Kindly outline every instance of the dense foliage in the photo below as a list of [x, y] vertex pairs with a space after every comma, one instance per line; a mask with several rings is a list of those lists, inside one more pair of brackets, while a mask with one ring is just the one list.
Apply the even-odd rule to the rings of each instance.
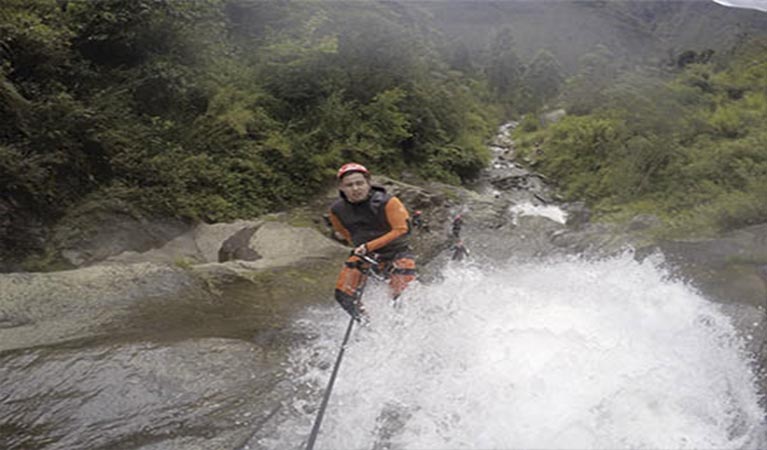
[[488, 95], [482, 82], [449, 69], [438, 52], [423, 18], [392, 5], [289, 2], [130, 0], [56, 1], [3, 0], [0, 24], [0, 177], [5, 201], [52, 219], [83, 199], [120, 198], [152, 212], [209, 220], [252, 216], [302, 201], [331, 179], [335, 168], [350, 158], [369, 165], [377, 172], [398, 176], [405, 168], [425, 178], [456, 182], [475, 176], [489, 159], [483, 141], [501, 118], [484, 100]]
[[[581, 114], [572, 115], [546, 128], [540, 128], [528, 119], [518, 132], [523, 154], [534, 160], [538, 167], [556, 181], [567, 198], [587, 200], [605, 217], [624, 218], [637, 213], [660, 214], [675, 230], [706, 232], [719, 231], [767, 221], [767, 127], [767, 40], [744, 40], [729, 53], [713, 59], [711, 52], [684, 52], [675, 61], [672, 73], [627, 72], [616, 74], [613, 83], [598, 82], [599, 90], [581, 83], [585, 76], [579, 73], [570, 80], [564, 106]], [[586, 62], [583, 71], [593, 74], [594, 66]], [[609, 64], [600, 64], [601, 71], [610, 70]], [[588, 60], [600, 57], [594, 54]]]

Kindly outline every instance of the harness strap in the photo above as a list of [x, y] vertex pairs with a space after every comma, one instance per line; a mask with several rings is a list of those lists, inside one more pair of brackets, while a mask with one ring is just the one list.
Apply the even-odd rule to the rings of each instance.
[[346, 260], [344, 264], [347, 267], [352, 269], [367, 270], [370, 266], [370, 264], [362, 260], [350, 261]]

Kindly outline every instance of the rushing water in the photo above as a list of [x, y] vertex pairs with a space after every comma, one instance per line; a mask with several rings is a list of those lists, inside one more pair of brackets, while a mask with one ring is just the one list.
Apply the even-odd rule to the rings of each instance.
[[[323, 449], [544, 448], [568, 449], [647, 448], [729, 449], [764, 448], [765, 424], [750, 360], [728, 317], [684, 283], [672, 280], [653, 261], [638, 262], [629, 254], [597, 262], [576, 259], [514, 264], [492, 270], [468, 265], [447, 267], [444, 280], [434, 285], [416, 285], [406, 293], [402, 308], [390, 308], [383, 286], [370, 286], [365, 297], [374, 321], [366, 328], [355, 329], [347, 349], [316, 446]], [[313, 308], [295, 326], [317, 338], [293, 350], [287, 369], [298, 387], [283, 416], [268, 435], [254, 436], [249, 448], [296, 448], [305, 444], [347, 322], [337, 309]]]
[[535, 205], [529, 202], [519, 204], [515, 205], [510, 208], [510, 212], [514, 215], [514, 223], [517, 224], [519, 216], [539, 216], [546, 217], [558, 223], [565, 224], [567, 217], [566, 213], [556, 206], [552, 205]]

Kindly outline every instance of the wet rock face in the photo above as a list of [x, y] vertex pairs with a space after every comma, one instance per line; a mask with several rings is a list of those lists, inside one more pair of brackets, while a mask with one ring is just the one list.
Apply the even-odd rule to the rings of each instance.
[[528, 170], [521, 168], [512, 166], [502, 174], [495, 176], [490, 179], [491, 184], [498, 189], [503, 190], [521, 189], [525, 190], [530, 189], [534, 179], [539, 178], [537, 175], [532, 173]]
[[150, 218], [117, 199], [104, 202], [83, 205], [71, 212], [54, 227], [49, 245], [63, 259], [73, 267], [81, 267], [94, 264], [126, 251], [143, 252], [162, 245], [169, 240], [187, 231], [191, 225], [187, 222], [172, 218]]
[[236, 233], [224, 241], [219, 251], [218, 262], [224, 262], [234, 260], [255, 261], [263, 257], [255, 250], [249, 247], [250, 241], [257, 228], [253, 227], [246, 227]]
[[[280, 400], [274, 390], [278, 381], [268, 355], [256, 345], [240, 340], [213, 338], [198, 338], [162, 345], [146, 342], [97, 345], [89, 348], [39, 348], [20, 353], [0, 355], [0, 375], [3, 381], [0, 391], [2, 400], [0, 448], [150, 448], [238, 448], [270, 411], [254, 410], [252, 405], [267, 399], [276, 404]], [[267, 383], [254, 383], [249, 374], [256, 374]]]
[[591, 212], [584, 202], [574, 202], [569, 204], [563, 205], [563, 210], [567, 211], [567, 225], [572, 228], [577, 229], [582, 227], [589, 223], [591, 218]]
[[211, 287], [210, 278], [198, 276], [197, 272], [163, 264], [105, 264], [61, 272], [0, 274], [0, 403], [0, 448], [189, 448], [212, 449], [241, 447], [296, 391], [282, 372], [286, 350], [310, 338], [291, 334], [289, 327], [298, 312], [325, 299], [332, 306], [333, 281], [340, 264], [303, 260], [286, 267], [260, 270], [249, 282], [237, 277], [233, 283]]
[[67, 271], [48, 273], [17, 273], [0, 275], [0, 352], [12, 349], [54, 344], [62, 341], [87, 338], [101, 334], [109, 334], [108, 329], [118, 325], [126, 330], [131, 326], [123, 321], [143, 298], [161, 298], [167, 296], [194, 297], [205, 294], [204, 285], [189, 274], [177, 268], [144, 263], [127, 266], [99, 266]]
[[764, 307], [767, 300], [766, 277], [765, 268], [767, 264], [767, 224], [761, 224], [733, 231], [717, 238], [689, 240], [661, 241], [657, 246], [664, 254], [672, 266], [682, 275], [693, 282], [707, 294], [718, 301], [749, 304], [755, 307]]

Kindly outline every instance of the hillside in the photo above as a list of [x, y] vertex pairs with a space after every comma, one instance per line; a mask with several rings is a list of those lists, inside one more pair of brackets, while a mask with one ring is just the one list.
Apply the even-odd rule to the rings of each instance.
[[530, 58], [541, 47], [553, 52], [568, 72], [574, 72], [579, 57], [600, 44], [607, 45], [616, 57], [630, 62], [661, 60], [687, 49], [700, 50], [709, 48], [719, 51], [727, 50], [741, 33], [758, 34], [767, 32], [767, 15], [748, 10], [724, 7], [709, 0], [667, 1], [586, 1], [568, 2], [553, 0], [537, 1], [493, 1], [417, 2], [413, 4], [432, 13], [436, 25], [450, 42], [462, 41], [473, 55], [480, 55], [487, 48], [495, 30], [508, 25], [512, 30], [518, 51], [523, 58]]

